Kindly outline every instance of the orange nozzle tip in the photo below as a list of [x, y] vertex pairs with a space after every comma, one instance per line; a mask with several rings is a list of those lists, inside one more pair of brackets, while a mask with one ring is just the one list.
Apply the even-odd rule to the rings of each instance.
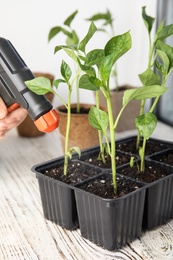
[[60, 118], [57, 112], [55, 111], [57, 110], [50, 110], [50, 111], [43, 115], [41, 117], [34, 121], [34, 125], [35, 124], [39, 131], [48, 133], [53, 131], [54, 130], [59, 126], [59, 122]]
[[13, 111], [19, 107], [19, 104], [17, 103], [12, 104], [9, 108], [8, 106], [7, 110], [9, 113]]

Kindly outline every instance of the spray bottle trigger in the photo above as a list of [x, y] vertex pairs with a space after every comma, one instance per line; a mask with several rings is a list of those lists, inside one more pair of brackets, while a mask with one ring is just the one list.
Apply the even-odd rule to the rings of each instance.
[[17, 103], [15, 103], [13, 104], [7, 108], [7, 110], [9, 113], [13, 111], [19, 107], [21, 106]]

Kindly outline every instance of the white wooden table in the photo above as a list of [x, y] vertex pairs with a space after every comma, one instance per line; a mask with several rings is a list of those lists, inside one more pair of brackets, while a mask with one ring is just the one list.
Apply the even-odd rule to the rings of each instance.
[[[173, 220], [169, 221], [167, 224], [149, 232], [143, 233], [142, 237], [118, 251], [114, 252], [109, 252], [82, 238], [80, 234], [79, 230], [73, 231], [67, 231], [51, 222], [44, 219], [42, 209], [37, 180], [34, 173], [30, 170], [33, 165], [56, 157], [62, 155], [59, 135], [58, 131], [36, 138], [23, 138], [19, 137], [15, 129], [7, 134], [6, 138], [0, 141], [0, 259], [12, 259], [16, 260], [21, 259], [59, 260], [63, 259], [72, 260], [91, 260], [102, 259], [106, 260], [121, 259], [138, 259], [149, 260], [153, 259], [160, 260], [173, 260]], [[167, 139], [173, 135], [166, 134]], [[160, 130], [157, 132], [160, 134]]]

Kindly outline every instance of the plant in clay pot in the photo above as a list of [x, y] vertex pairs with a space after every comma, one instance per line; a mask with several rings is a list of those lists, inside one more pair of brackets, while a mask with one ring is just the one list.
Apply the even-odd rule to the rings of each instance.
[[[90, 104], [80, 103], [80, 94], [78, 85], [78, 81], [81, 71], [82, 73], [81, 66], [82, 66], [81, 62], [85, 57], [85, 49], [87, 44], [95, 33], [97, 29], [92, 22], [90, 25], [90, 27], [85, 37], [80, 41], [76, 31], [71, 28], [71, 24], [78, 12], [76, 9], [64, 22], [62, 26], [57, 26], [52, 28], [49, 33], [48, 37], [49, 41], [60, 33], [64, 34], [66, 38], [64, 45], [60, 45], [56, 46], [54, 52], [56, 53], [61, 50], [65, 52], [68, 57], [73, 62], [74, 68], [70, 69], [74, 72], [74, 76], [72, 82], [73, 91], [77, 90], [76, 91], [76, 103], [71, 104], [71, 128], [69, 136], [69, 146], [78, 146], [82, 149], [96, 145], [98, 145], [98, 136], [97, 131], [91, 127], [88, 121], [88, 115]], [[67, 111], [65, 106], [61, 104], [57, 109], [60, 115], [61, 119], [59, 127], [59, 130], [61, 134], [61, 140], [64, 148], [64, 141], [66, 129], [67, 115]]]
[[[38, 129], [33, 122], [29, 116], [27, 116], [23, 122], [17, 127], [17, 131], [19, 135], [19, 136], [24, 137], [38, 137], [44, 135], [45, 133], [38, 130]], [[35, 77], [42, 76], [50, 79], [51, 85], [52, 85], [54, 79], [54, 75], [50, 73], [40, 72], [33, 72], [33, 74]], [[51, 102], [53, 101], [54, 94], [51, 92], [50, 92], [46, 94], [46, 98]]]

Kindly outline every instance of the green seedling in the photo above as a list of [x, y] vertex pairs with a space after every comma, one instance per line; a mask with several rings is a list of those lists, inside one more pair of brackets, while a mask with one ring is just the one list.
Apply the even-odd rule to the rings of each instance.
[[[71, 121], [71, 95], [72, 91], [73, 79], [71, 81], [72, 73], [72, 72], [68, 64], [64, 61], [62, 61], [61, 68], [61, 72], [62, 78], [58, 79], [56, 79], [52, 84], [56, 87], [56, 91], [53, 89], [50, 80], [44, 77], [38, 77], [31, 80], [25, 82], [26, 85], [30, 90], [39, 95], [44, 95], [49, 92], [51, 92], [55, 94], [61, 101], [66, 108], [67, 110], [67, 123], [66, 130], [64, 156], [64, 175], [68, 174], [67, 173], [68, 167], [68, 162], [72, 157], [73, 152], [76, 151], [79, 157], [81, 156], [81, 152], [79, 148], [77, 147], [73, 147], [69, 149], [68, 150], [69, 144], [70, 123]], [[57, 91], [60, 83], [65, 83], [68, 87], [68, 100], [67, 105], [65, 102], [58, 93]]]
[[[91, 23], [88, 31], [85, 37], [80, 41], [76, 30], [72, 29], [71, 24], [78, 12], [78, 10], [74, 12], [64, 21], [63, 26], [57, 26], [52, 28], [49, 33], [48, 38], [49, 41], [53, 39], [54, 37], [60, 33], [63, 33], [66, 37], [65, 44], [63, 45], [57, 45], [54, 50], [54, 54], [61, 50], [63, 50], [72, 60], [76, 66], [76, 75], [75, 79], [77, 98], [77, 111], [79, 114], [80, 110], [80, 98], [78, 82], [80, 74], [82, 70], [81, 69], [82, 64], [81, 63], [85, 58], [86, 45], [87, 45], [90, 40], [93, 36], [97, 29], [93, 22]], [[87, 68], [83, 68], [83, 70], [87, 70]]]
[[[117, 192], [116, 173], [116, 143], [115, 132], [120, 118], [125, 108], [132, 99], [141, 100], [149, 98], [157, 97], [167, 90], [164, 88], [162, 88], [158, 85], [153, 85], [151, 90], [150, 86], [145, 86], [145, 88], [133, 89], [125, 91], [123, 101], [122, 107], [114, 123], [112, 110], [112, 106], [110, 96], [110, 88], [109, 84], [111, 72], [113, 67], [117, 60], [127, 52], [132, 46], [132, 42], [130, 32], [123, 33], [125, 34], [112, 37], [106, 44], [103, 49], [95, 49], [87, 53], [85, 61], [85, 66], [91, 66], [95, 72], [95, 73], [91, 75], [85, 72], [81, 77], [79, 81], [79, 87], [89, 90], [94, 91], [98, 88], [102, 91], [106, 99], [107, 103], [107, 112], [103, 111], [97, 107], [92, 107], [89, 114], [89, 120], [92, 126], [102, 133], [105, 138], [108, 153], [111, 159], [112, 177], [114, 189], [115, 194]], [[108, 141], [106, 134], [107, 128], [109, 124], [110, 138], [110, 144]]]
[[[161, 22], [156, 31], [153, 42], [151, 38], [151, 33], [155, 19], [147, 15], [145, 9], [147, 7], [142, 7], [142, 16], [147, 29], [148, 34], [149, 38], [149, 47], [148, 64], [147, 68], [143, 73], [139, 75], [139, 77], [144, 87], [146, 85], [150, 86], [152, 92], [152, 88], [154, 84], [160, 85], [161, 88], [165, 89], [165, 86], [167, 79], [172, 71], [173, 67], [173, 48], [170, 46], [165, 44], [164, 41], [169, 36], [173, 35], [173, 24], [168, 25], [164, 27], [164, 21]], [[157, 125], [157, 118], [153, 113], [156, 106], [161, 95], [154, 98], [155, 99], [148, 113], [144, 114], [145, 100], [144, 98], [141, 102], [141, 107], [140, 111], [139, 116], [135, 121], [136, 126], [138, 130], [137, 145], [137, 149], [139, 149], [139, 153], [141, 160], [140, 171], [145, 171], [145, 155], [146, 143], [155, 129]], [[141, 148], [139, 147], [141, 135], [143, 139]], [[157, 72], [153, 69], [156, 68]]]

